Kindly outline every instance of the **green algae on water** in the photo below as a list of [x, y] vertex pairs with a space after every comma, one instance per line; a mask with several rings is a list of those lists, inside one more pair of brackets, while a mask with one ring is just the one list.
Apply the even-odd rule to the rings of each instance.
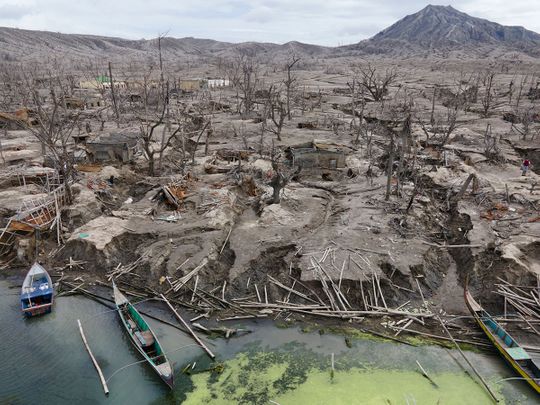
[[214, 404], [267, 404], [273, 401], [282, 404], [401, 404], [405, 403], [474, 404], [490, 404], [490, 398], [483, 388], [464, 373], [447, 371], [429, 373], [440, 388], [436, 388], [417, 371], [402, 369], [362, 368], [359, 359], [351, 357], [336, 358], [335, 370], [332, 376], [328, 371], [328, 357], [295, 345], [286, 345], [277, 350], [265, 351], [260, 348], [253, 348], [241, 353], [226, 363], [226, 371], [220, 375], [199, 374], [192, 377], [194, 390], [187, 394], [186, 404], [199, 404], [207, 402]]

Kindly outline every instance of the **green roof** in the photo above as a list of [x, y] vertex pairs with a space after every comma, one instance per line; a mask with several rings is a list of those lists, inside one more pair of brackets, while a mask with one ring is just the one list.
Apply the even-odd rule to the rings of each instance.
[[96, 79], [99, 83], [110, 83], [110, 77], [105, 75], [99, 75], [101, 76], [97, 76]]

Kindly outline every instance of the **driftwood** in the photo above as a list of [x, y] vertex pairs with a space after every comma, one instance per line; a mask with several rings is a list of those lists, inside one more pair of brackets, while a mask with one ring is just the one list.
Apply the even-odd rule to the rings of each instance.
[[198, 323], [193, 323], [193, 326], [208, 334], [220, 334], [227, 339], [236, 334], [243, 333], [251, 333], [252, 331], [248, 329], [237, 328], [217, 327], [213, 327], [207, 328]]

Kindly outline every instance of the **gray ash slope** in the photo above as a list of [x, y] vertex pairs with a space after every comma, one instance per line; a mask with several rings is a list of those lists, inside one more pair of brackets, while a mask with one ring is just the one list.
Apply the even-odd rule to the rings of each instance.
[[[505, 26], [483, 19], [470, 16], [449, 6], [429, 6], [420, 11], [405, 17], [373, 37], [356, 44], [334, 48], [307, 44], [294, 41], [283, 44], [248, 42], [238, 44], [198, 38], [165, 38], [163, 44], [166, 59], [185, 58], [189, 59], [232, 56], [239, 52], [275, 60], [287, 57], [293, 53], [305, 59], [330, 57], [379, 55], [383, 56], [400, 57], [481, 58], [497, 58], [504, 56], [515, 58], [525, 57], [540, 58], [540, 34], [518, 27]], [[75, 61], [102, 60], [143, 60], [157, 55], [156, 39], [129, 40], [120, 38], [26, 30], [0, 27], [0, 62], [44, 61], [63, 58]]]
[[[132, 40], [119, 38], [89, 35], [55, 33], [55, 32], [27, 30], [4, 27], [0, 27], [0, 61], [9, 62], [42, 61], [64, 58], [74, 61], [101, 60], [142, 60], [152, 56], [157, 56], [157, 39], [142, 40]], [[283, 44], [248, 42], [238, 44], [190, 37], [182, 38], [167, 37], [162, 40], [162, 47], [165, 57], [170, 59], [177, 58], [222, 57], [229, 56], [239, 52], [249, 55], [285, 56], [293, 53], [303, 56], [321, 56], [329, 53], [333, 49], [321, 46], [305, 44], [294, 41]]]

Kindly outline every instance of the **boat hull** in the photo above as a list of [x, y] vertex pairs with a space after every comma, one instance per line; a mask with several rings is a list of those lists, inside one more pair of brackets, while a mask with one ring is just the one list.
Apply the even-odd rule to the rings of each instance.
[[518, 364], [516, 360], [512, 358], [493, 333], [487, 326], [482, 319], [479, 313], [480, 312], [478, 308], [480, 307], [482, 312], [489, 316], [472, 297], [469, 292], [465, 289], [465, 299], [466, 305], [480, 327], [502, 356], [510, 365], [536, 392], [540, 394], [540, 385]]
[[36, 306], [28, 308], [22, 308], [23, 314], [28, 318], [42, 315], [47, 314], [52, 312], [52, 303], [48, 304], [46, 304], [38, 306]]
[[167, 386], [172, 390], [174, 386], [173, 375], [167, 376], [164, 375], [159, 372], [151, 361], [148, 360], [148, 357], [144, 351], [142, 350], [133, 336], [129, 331], [125, 322], [124, 323], [125, 319], [121, 315], [121, 321], [129, 337], [131, 343], [144, 358], [147, 359], [147, 362], [158, 375]]
[[48, 273], [40, 264], [36, 262], [32, 266], [24, 279], [20, 297], [21, 305], [21, 310], [26, 317], [33, 317], [49, 313], [51, 312], [54, 300], [54, 290], [52, 281]]
[[[174, 378], [172, 368], [168, 360], [162, 350], [158, 340], [153, 332], [143, 319], [138, 311], [116, 287], [113, 283], [115, 302], [120, 319], [125, 331], [129, 338], [131, 343], [135, 348], [158, 375], [167, 386], [172, 390], [174, 386]], [[140, 319], [151, 334], [156, 346], [159, 350], [158, 356], [151, 358], [149, 356], [141, 346], [135, 335], [132, 331], [124, 314], [122, 309], [131, 309]], [[160, 357], [163, 356], [164, 360], [161, 364], [157, 364], [152, 360]]]

